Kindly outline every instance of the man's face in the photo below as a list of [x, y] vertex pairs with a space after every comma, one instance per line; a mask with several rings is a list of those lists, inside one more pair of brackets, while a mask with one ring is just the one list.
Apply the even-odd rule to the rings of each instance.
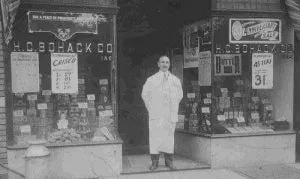
[[170, 65], [170, 61], [168, 57], [164, 56], [160, 58], [158, 62], [158, 66], [160, 70], [160, 71], [165, 72], [169, 70]]

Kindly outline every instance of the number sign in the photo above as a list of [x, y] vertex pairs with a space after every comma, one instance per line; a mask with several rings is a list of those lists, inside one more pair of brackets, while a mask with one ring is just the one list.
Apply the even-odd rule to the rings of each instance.
[[252, 88], [255, 89], [272, 89], [273, 87], [273, 54], [269, 53], [253, 53], [252, 58]]

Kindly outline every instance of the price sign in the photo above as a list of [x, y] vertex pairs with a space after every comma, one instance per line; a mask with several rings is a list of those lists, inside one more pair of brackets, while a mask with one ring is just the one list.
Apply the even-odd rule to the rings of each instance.
[[195, 93], [187, 93], [187, 97], [190, 98], [195, 98], [196, 94], [195, 96]]
[[210, 113], [210, 108], [208, 107], [202, 107], [201, 109], [202, 113]]
[[87, 95], [87, 99], [90, 100], [95, 100], [95, 95], [93, 94], [89, 94], [91, 95]]
[[243, 117], [238, 117], [237, 120], [239, 123], [244, 123], [245, 122], [245, 118]]
[[259, 97], [252, 97], [252, 101], [256, 103], [257, 102], [259, 102]]
[[259, 118], [259, 113], [256, 112], [252, 112], [251, 114], [251, 118], [254, 119], [259, 119], [260, 117]]
[[43, 96], [50, 96], [52, 93], [52, 91], [50, 90], [43, 90], [42, 93]]
[[208, 120], [206, 120], [207, 125], [210, 126], [211, 126], [211, 122]]
[[84, 102], [80, 103], [78, 103], [78, 108], [83, 109], [87, 109], [88, 108], [88, 104]]
[[100, 85], [108, 85], [108, 79], [100, 79], [99, 82]]
[[218, 115], [217, 117], [218, 121], [225, 121], [226, 120], [224, 115]]
[[37, 99], [37, 95], [35, 94], [33, 95], [27, 95], [27, 100], [32, 101], [36, 101]]
[[212, 103], [211, 99], [204, 99], [204, 104], [211, 104]]
[[20, 125], [20, 129], [21, 133], [31, 133], [31, 126], [29, 125], [22, 125], [21, 127]]
[[228, 91], [228, 89], [226, 88], [221, 88], [221, 93], [227, 93]]
[[235, 97], [240, 97], [238, 98], [242, 97], [242, 94], [240, 92], [237, 92], [232, 95]]
[[271, 53], [253, 53], [252, 56], [252, 88], [255, 89], [272, 89], [273, 87], [273, 54]]
[[16, 117], [23, 117], [24, 115], [24, 114], [23, 110], [14, 110], [13, 112], [13, 116]]
[[102, 117], [108, 117], [113, 116], [113, 114], [112, 110], [107, 110], [103, 111], [99, 111], [99, 116]]
[[38, 105], [37, 103], [37, 108], [40, 110], [47, 109], [47, 103], [39, 103]]

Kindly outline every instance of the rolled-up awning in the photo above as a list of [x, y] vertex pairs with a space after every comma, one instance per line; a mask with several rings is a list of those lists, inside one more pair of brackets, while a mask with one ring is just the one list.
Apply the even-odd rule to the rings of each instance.
[[300, 0], [285, 0], [287, 7], [288, 13], [290, 17], [295, 30], [295, 33], [298, 39], [300, 40]]

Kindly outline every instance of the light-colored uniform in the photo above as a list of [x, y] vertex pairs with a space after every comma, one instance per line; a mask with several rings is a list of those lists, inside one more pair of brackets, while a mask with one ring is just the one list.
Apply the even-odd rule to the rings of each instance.
[[148, 78], [146, 82], [143, 87], [142, 96], [149, 114], [149, 136], [150, 154], [159, 154], [159, 152], [174, 153], [174, 135], [176, 124], [178, 120], [178, 112], [179, 104], [183, 96], [182, 88], [180, 80], [175, 76], [169, 72], [164, 72], [160, 71]]

